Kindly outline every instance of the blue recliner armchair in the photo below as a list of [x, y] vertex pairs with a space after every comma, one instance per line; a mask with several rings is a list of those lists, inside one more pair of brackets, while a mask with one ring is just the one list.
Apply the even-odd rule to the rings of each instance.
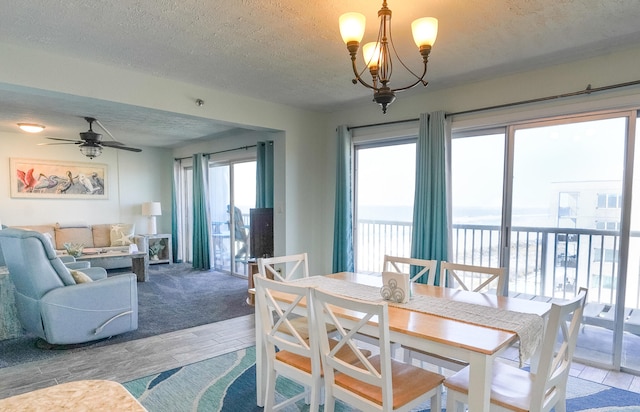
[[15, 287], [15, 298], [18, 317], [23, 328], [52, 344], [69, 344], [82, 343], [105, 338], [137, 329], [138, 325], [138, 302], [136, 278], [133, 272], [107, 278], [106, 271], [102, 268], [84, 268], [80, 270], [94, 280], [77, 284], [68, 268], [57, 256], [49, 241], [39, 232], [16, 229], [0, 229], [0, 246], [13, 283]]

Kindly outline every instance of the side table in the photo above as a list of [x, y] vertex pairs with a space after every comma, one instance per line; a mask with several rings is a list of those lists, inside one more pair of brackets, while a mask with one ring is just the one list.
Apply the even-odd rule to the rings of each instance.
[[10, 279], [8, 270], [6, 266], [0, 266], [0, 340], [10, 339], [18, 337], [23, 334], [21, 325], [17, 317], [17, 313], [15, 305], [14, 286]]
[[172, 234], [147, 234], [142, 236], [146, 237], [149, 250], [149, 264], [171, 263], [173, 262], [172, 243]]

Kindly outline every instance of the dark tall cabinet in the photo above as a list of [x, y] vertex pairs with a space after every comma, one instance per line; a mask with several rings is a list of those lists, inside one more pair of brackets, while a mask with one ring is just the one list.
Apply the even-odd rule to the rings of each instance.
[[250, 210], [250, 253], [252, 258], [272, 257], [274, 253], [273, 219], [273, 208], [255, 208]]

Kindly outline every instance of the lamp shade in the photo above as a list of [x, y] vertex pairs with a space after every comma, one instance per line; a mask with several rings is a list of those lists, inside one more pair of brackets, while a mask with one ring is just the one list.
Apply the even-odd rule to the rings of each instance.
[[340, 16], [339, 21], [340, 31], [344, 42], [347, 43], [354, 41], [360, 43], [364, 35], [366, 19], [365, 16], [359, 13], [351, 12], [350, 13], [346, 13]]
[[162, 214], [161, 211], [161, 203], [159, 202], [146, 202], [142, 204], [142, 215], [145, 216], [159, 216]]
[[414, 40], [418, 47], [425, 46], [432, 46], [435, 42], [437, 36], [438, 28], [438, 19], [431, 17], [424, 17], [426, 18], [421, 18], [414, 21], [411, 26]]
[[380, 43], [376, 42], [369, 42], [364, 45], [362, 49], [364, 60], [369, 68], [377, 67], [380, 57]]

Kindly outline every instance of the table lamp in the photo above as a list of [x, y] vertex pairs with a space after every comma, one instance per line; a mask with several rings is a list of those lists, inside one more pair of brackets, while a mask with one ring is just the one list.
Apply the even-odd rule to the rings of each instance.
[[142, 215], [148, 217], [148, 225], [147, 234], [157, 234], [156, 225], [156, 217], [161, 215], [161, 202], [146, 202], [142, 204]]

